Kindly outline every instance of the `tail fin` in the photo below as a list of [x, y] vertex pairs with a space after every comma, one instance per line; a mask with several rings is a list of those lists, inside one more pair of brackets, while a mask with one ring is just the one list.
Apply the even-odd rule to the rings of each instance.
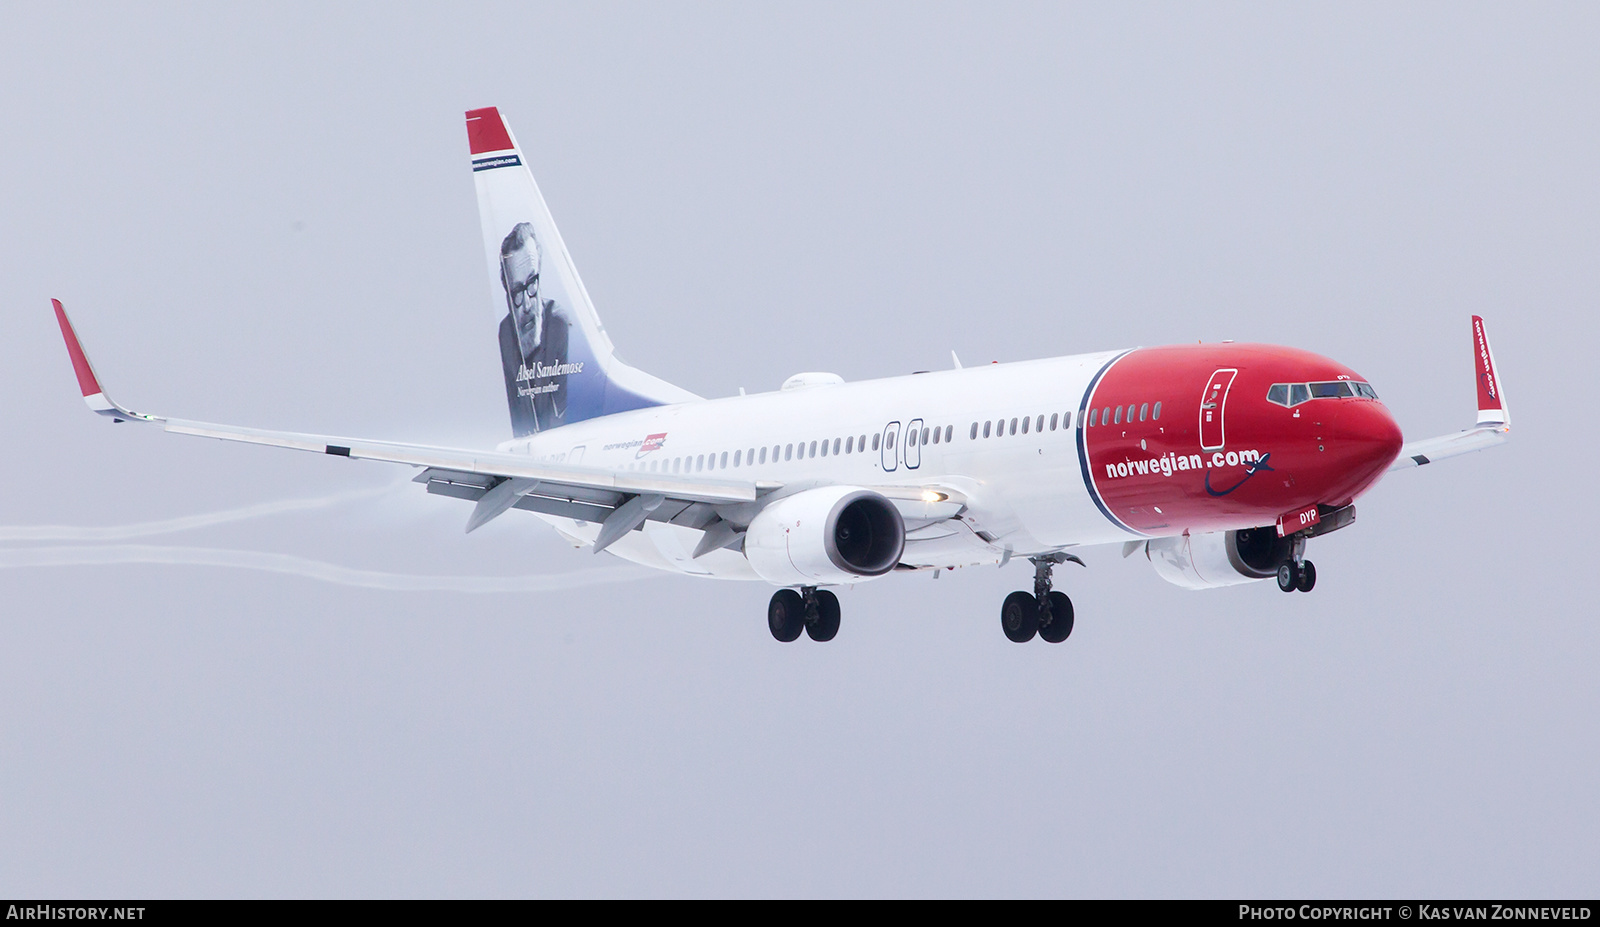
[[557, 228], [505, 120], [493, 106], [465, 113], [495, 315], [500, 320], [499, 343], [514, 436], [518, 437], [609, 414], [698, 398], [693, 394], [620, 362], [571, 260]]

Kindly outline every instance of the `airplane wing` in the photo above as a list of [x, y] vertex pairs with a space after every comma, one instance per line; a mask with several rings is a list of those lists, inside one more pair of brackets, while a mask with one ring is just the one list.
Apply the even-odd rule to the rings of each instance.
[[167, 432], [294, 449], [347, 458], [399, 463], [424, 468], [414, 481], [425, 483], [429, 492], [474, 500], [478, 503], [466, 525], [469, 532], [513, 507], [601, 523], [602, 529], [594, 550], [600, 551], [648, 519], [707, 529], [719, 521], [716, 506], [753, 502], [782, 484], [751, 481], [689, 479], [669, 474], [612, 471], [539, 463], [522, 456], [483, 450], [460, 449], [331, 436], [274, 431], [192, 421], [134, 412], [114, 402], [104, 391], [59, 300], [51, 300], [86, 404], [90, 409], [117, 422], [132, 421], [161, 425]]
[[1482, 317], [1472, 316], [1478, 411], [1476, 426], [1457, 433], [1405, 443], [1389, 471], [1413, 468], [1501, 444], [1509, 440], [1510, 418], [1503, 385], [1499, 377]]

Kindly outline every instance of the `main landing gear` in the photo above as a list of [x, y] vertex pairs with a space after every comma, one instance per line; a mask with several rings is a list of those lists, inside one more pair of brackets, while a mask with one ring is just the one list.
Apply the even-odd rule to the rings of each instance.
[[1052, 590], [1052, 572], [1056, 564], [1069, 561], [1083, 565], [1083, 560], [1064, 552], [1028, 558], [1035, 566], [1034, 592], [1016, 591], [1007, 596], [1002, 606], [1001, 615], [1002, 629], [1009, 640], [1019, 643], [1027, 642], [1036, 635], [1047, 642], [1060, 643], [1071, 634], [1074, 623], [1074, 610], [1070, 598], [1061, 592]]
[[1305, 537], [1296, 537], [1291, 548], [1290, 557], [1279, 565], [1277, 572], [1277, 583], [1280, 590], [1287, 593], [1296, 591], [1309, 592], [1314, 588], [1316, 581], [1316, 568], [1312, 562], [1304, 559]]
[[803, 630], [813, 640], [820, 642], [832, 640], [838, 632], [841, 624], [841, 609], [838, 599], [832, 592], [814, 587], [802, 587], [800, 591], [785, 589], [778, 590], [769, 601], [768, 628], [776, 640], [787, 643], [796, 640]]

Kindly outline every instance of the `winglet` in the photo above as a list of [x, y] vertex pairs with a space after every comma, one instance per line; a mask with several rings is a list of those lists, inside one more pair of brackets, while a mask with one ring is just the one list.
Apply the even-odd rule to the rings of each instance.
[[1473, 316], [1474, 357], [1477, 386], [1477, 420], [1478, 424], [1497, 423], [1509, 426], [1510, 417], [1503, 386], [1499, 376], [1483, 319], [1478, 316]]
[[84, 400], [91, 410], [117, 421], [136, 419], [147, 421], [161, 421], [154, 417], [131, 412], [114, 403], [104, 392], [60, 300], [52, 299], [52, 303]]
[[1473, 427], [1457, 433], [1406, 443], [1389, 467], [1390, 471], [1422, 466], [1444, 459], [1480, 450], [1509, 441], [1510, 417], [1503, 383], [1499, 376], [1483, 320], [1480, 316], [1472, 316], [1477, 397], [1477, 419]]

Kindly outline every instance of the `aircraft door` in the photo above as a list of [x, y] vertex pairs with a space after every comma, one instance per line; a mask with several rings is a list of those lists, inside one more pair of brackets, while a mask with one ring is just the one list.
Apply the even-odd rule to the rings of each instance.
[[920, 438], [923, 427], [923, 420], [917, 419], [911, 421], [908, 425], [905, 433], [904, 454], [905, 464], [908, 469], [917, 469], [920, 465], [921, 445]]
[[1237, 372], [1234, 368], [1217, 369], [1209, 379], [1201, 397], [1199, 417], [1199, 430], [1202, 450], [1219, 450], [1225, 445], [1224, 415], [1227, 397]]
[[888, 424], [883, 431], [880, 449], [882, 466], [884, 471], [894, 471], [898, 466], [897, 441], [900, 430], [900, 422], [895, 421]]

